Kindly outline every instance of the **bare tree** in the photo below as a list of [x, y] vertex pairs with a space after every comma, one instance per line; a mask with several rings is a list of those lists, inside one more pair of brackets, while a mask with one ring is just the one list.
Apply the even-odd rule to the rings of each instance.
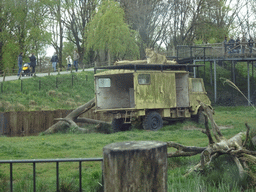
[[[254, 141], [256, 137], [255, 135], [255, 131], [250, 132], [250, 128], [246, 122], [247, 132], [241, 132], [229, 139], [226, 139], [221, 132], [219, 127], [216, 123], [213, 118], [213, 114], [212, 110], [199, 101], [204, 110], [205, 116], [205, 130], [202, 131], [208, 138], [209, 143], [207, 147], [203, 147], [185, 146], [181, 144], [173, 142], [167, 142], [168, 147], [176, 148], [178, 150], [175, 152], [169, 153], [167, 157], [189, 156], [201, 154], [200, 162], [185, 175], [186, 176], [195, 170], [203, 170], [206, 166], [211, 164], [214, 160], [218, 158], [222, 155], [228, 155], [232, 159], [234, 163], [237, 167], [240, 179], [245, 179], [247, 174], [254, 185], [256, 180], [254, 167], [256, 161], [255, 143]], [[212, 137], [211, 132], [208, 125], [208, 117], [211, 123], [212, 130], [214, 137]], [[211, 171], [210, 169], [207, 170]]]
[[58, 0], [54, 2], [52, 2], [50, 1], [46, 3], [50, 13], [49, 20], [50, 27], [50, 31], [52, 35], [52, 38], [51, 43], [54, 48], [56, 51], [57, 55], [59, 55], [59, 64], [61, 68], [62, 66], [62, 58], [63, 40], [64, 36], [63, 35], [63, 30], [64, 32], [63, 25], [63, 15], [62, 0]]
[[[88, 50], [86, 50], [86, 42], [87, 38], [86, 33], [86, 28], [92, 17], [98, 4], [98, 0], [87, 1], [81, 0], [65, 0], [63, 1], [64, 7], [64, 24], [66, 28], [66, 34], [65, 38], [69, 41], [73, 43], [77, 48], [78, 52], [80, 56], [80, 63], [82, 63], [85, 55], [86, 53], [93, 54]], [[89, 58], [93, 58], [91, 57], [89, 56]]]
[[170, 5], [165, 3], [165, 1], [153, 0], [142, 0], [138, 1], [130, 0], [118, 0], [122, 8], [124, 9], [126, 22], [131, 26], [131, 28], [139, 33], [140, 44], [139, 45], [140, 49], [140, 53], [142, 60], [145, 56], [145, 48], [148, 47], [160, 49], [162, 43], [164, 38], [163, 36], [166, 32], [168, 22], [166, 20], [168, 12]]

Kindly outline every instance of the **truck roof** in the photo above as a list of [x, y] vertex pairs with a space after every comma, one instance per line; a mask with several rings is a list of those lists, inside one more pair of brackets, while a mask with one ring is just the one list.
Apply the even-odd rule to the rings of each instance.
[[100, 69], [118, 69], [127, 70], [131, 70], [135, 72], [138, 70], [143, 70], [160, 71], [168, 70], [179, 71], [188, 71], [190, 68], [202, 66], [204, 65], [196, 64], [198, 65], [186, 64], [176, 64], [172, 65], [168, 64], [169, 65], [163, 64], [124, 64], [126, 65], [121, 65], [97, 67], [94, 68], [94, 72], [96, 75], [97, 70]]
[[132, 70], [120, 69], [113, 69], [115, 70], [111, 70], [103, 71], [94, 75], [94, 76], [98, 77], [96, 76], [112, 75], [128, 74], [139, 73], [167, 73], [188, 73], [190, 72], [183, 70], [181, 70], [177, 71], [179, 70], [174, 71], [168, 70], [163, 71], [155, 70], [142, 70], [136, 71]]

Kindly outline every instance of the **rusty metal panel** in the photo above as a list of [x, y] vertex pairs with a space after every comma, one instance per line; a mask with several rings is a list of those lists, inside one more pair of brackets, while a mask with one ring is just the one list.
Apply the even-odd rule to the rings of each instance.
[[[137, 109], [150, 109], [165, 108], [169, 108], [176, 107], [176, 90], [175, 77], [175, 73], [170, 71], [162, 72], [151, 72], [143, 71], [145, 72], [141, 72], [135, 73], [134, 78], [134, 84], [135, 104]], [[146, 84], [139, 84], [139, 74], [149, 74], [150, 76], [150, 83]]]

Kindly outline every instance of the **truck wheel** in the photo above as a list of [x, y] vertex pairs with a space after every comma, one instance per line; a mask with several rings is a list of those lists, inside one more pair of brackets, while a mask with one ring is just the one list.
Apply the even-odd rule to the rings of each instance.
[[153, 111], [155, 112], [151, 112], [147, 114], [143, 121], [143, 127], [145, 130], [149, 130], [156, 131], [161, 128], [163, 127], [163, 121], [161, 115], [157, 112]]
[[115, 117], [112, 121], [112, 128], [114, 132], [118, 132], [122, 130], [122, 128], [124, 121], [123, 119], [115, 119]]

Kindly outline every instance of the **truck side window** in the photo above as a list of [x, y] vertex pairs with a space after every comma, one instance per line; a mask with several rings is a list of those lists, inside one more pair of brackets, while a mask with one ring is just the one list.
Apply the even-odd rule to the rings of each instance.
[[200, 79], [192, 79], [192, 92], [204, 92], [202, 85], [202, 83]]
[[98, 81], [98, 85], [100, 88], [107, 87], [111, 87], [111, 79], [109, 78], [99, 78]]
[[150, 74], [139, 74], [138, 77], [138, 83], [142, 85], [145, 84], [150, 84]]

